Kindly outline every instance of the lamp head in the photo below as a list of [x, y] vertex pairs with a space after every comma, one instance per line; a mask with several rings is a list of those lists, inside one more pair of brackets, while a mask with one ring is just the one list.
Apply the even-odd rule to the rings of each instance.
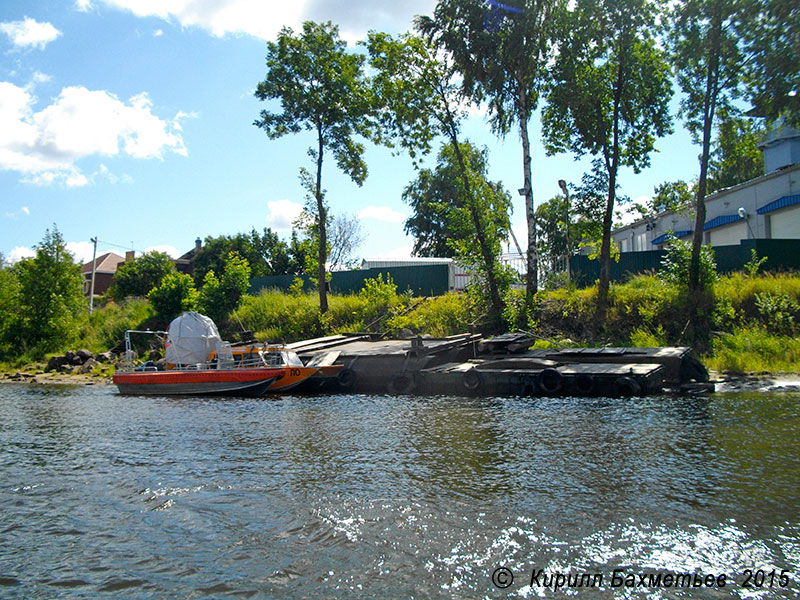
[[748, 215], [746, 210], [744, 207], [740, 207], [737, 212], [738, 212], [739, 217], [743, 219], [746, 219]]

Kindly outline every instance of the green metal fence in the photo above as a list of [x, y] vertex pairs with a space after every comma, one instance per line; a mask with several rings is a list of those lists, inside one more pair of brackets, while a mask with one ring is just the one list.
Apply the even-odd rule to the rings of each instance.
[[[760, 270], [766, 272], [776, 272], [792, 270], [800, 270], [800, 239], [752, 239], [741, 241], [739, 245], [719, 246], [714, 249], [718, 273], [727, 273], [743, 270], [745, 264], [752, 259], [751, 250], [755, 250], [759, 257], [768, 257]], [[611, 281], [623, 281], [633, 275], [650, 271], [656, 272], [660, 269], [662, 260], [667, 252], [662, 250], [631, 252], [621, 253], [619, 262], [611, 261], [610, 277]], [[573, 256], [570, 263], [573, 279], [578, 287], [591, 286], [599, 277], [599, 260], [590, 260], [585, 256]]]
[[[381, 275], [385, 282], [389, 276], [397, 286], [398, 292], [403, 292], [410, 290], [414, 296], [432, 296], [443, 295], [449, 290], [448, 271], [449, 267], [445, 264], [377, 268], [349, 271], [339, 271], [331, 273], [330, 291], [339, 294], [357, 293], [363, 288], [365, 279], [373, 279]], [[296, 278], [292, 275], [260, 277], [251, 280], [249, 294], [256, 294], [260, 289], [271, 288], [287, 290]], [[310, 291], [316, 288], [306, 276], [300, 276], [304, 283], [303, 290]]]

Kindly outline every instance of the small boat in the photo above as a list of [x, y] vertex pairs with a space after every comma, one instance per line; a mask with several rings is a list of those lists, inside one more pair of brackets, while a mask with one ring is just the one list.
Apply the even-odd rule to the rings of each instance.
[[[268, 365], [261, 353], [235, 360], [230, 343], [222, 341], [212, 320], [194, 311], [183, 314], [171, 322], [169, 331], [138, 331], [130, 330], [125, 332], [126, 364], [113, 375], [113, 382], [122, 394], [151, 395], [238, 395], [261, 396], [278, 381], [291, 374], [288, 367], [281, 365]], [[166, 335], [165, 370], [158, 370], [155, 366], [133, 367], [134, 354], [131, 343], [131, 334]]]
[[191, 370], [176, 369], [161, 371], [142, 371], [120, 372], [114, 373], [113, 382], [122, 394], [143, 395], [234, 395], [261, 396], [278, 380], [284, 375], [285, 369], [279, 368], [254, 367], [249, 368], [214, 369], [206, 368]]

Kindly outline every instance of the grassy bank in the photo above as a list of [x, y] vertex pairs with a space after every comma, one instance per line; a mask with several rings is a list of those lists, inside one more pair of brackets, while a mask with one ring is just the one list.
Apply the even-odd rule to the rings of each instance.
[[[218, 324], [224, 338], [235, 340], [243, 330], [251, 330], [259, 341], [288, 342], [338, 333], [369, 331], [395, 335], [404, 330], [438, 337], [464, 332], [473, 324], [479, 328], [485, 313], [479, 294], [448, 294], [438, 297], [421, 299], [398, 293], [393, 284], [372, 280], [359, 295], [330, 296], [330, 311], [320, 316], [316, 294], [290, 294], [268, 289], [255, 296], [248, 296], [226, 322]], [[693, 308], [683, 290], [652, 275], [642, 275], [610, 288], [610, 307], [604, 324], [594, 324], [595, 288], [577, 289], [568, 287], [539, 293], [534, 309], [524, 314], [523, 291], [511, 291], [506, 299], [507, 327], [532, 332], [541, 339], [538, 345], [639, 346], [692, 345], [688, 315]], [[705, 305], [711, 334], [702, 360], [711, 368], [720, 371], [747, 372], [800, 372], [800, 341], [796, 337], [800, 320], [800, 276], [791, 274], [748, 277], [740, 273], [718, 279]], [[153, 311], [147, 300], [130, 300], [121, 304], [110, 304], [94, 312], [83, 327], [78, 344], [69, 349], [84, 348], [100, 353], [119, 345], [126, 329], [160, 328], [166, 325], [155, 321]], [[33, 361], [24, 354], [0, 365], [1, 370], [17, 370]]]

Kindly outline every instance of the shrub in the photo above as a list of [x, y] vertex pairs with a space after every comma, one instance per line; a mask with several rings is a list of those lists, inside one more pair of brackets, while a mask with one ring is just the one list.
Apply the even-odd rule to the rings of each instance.
[[[692, 249], [692, 244], [678, 239], [671, 239], [667, 246], [667, 252], [662, 261], [661, 270], [666, 281], [675, 285], [688, 286]], [[704, 288], [710, 287], [717, 279], [716, 267], [713, 248], [705, 244], [700, 247], [700, 285]]]
[[197, 303], [197, 293], [191, 276], [176, 271], [166, 275], [159, 286], [151, 290], [147, 295], [159, 319], [168, 322], [179, 315], [184, 311], [194, 310]]

